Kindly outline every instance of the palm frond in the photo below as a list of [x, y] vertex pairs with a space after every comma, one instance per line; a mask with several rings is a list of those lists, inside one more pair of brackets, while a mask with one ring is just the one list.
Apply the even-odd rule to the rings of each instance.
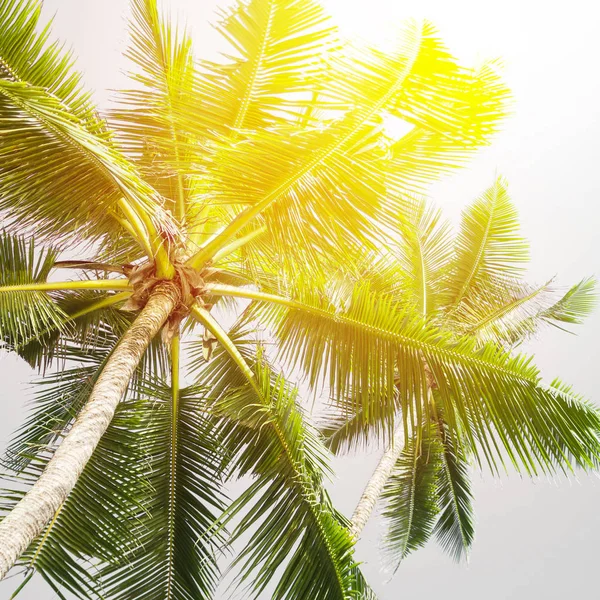
[[437, 490], [440, 513], [434, 532], [442, 547], [458, 561], [462, 556], [466, 556], [472, 544], [474, 536], [474, 523], [471, 486], [468, 474], [468, 464], [463, 453], [455, 448], [452, 441], [446, 434], [446, 425], [441, 422], [439, 432], [441, 436], [441, 468], [438, 473], [437, 480]]
[[598, 466], [598, 458], [594, 455], [583, 455], [577, 452], [573, 453], [572, 448], [577, 447], [581, 448], [589, 444], [588, 439], [599, 438], [600, 417], [597, 407], [582, 396], [574, 392], [572, 387], [556, 378], [545, 389], [547, 395], [552, 397], [552, 403], [541, 407], [542, 412], [546, 414], [550, 429], [562, 450], [562, 454], [570, 464], [586, 470]]
[[35, 382], [36, 393], [29, 417], [15, 433], [7, 449], [5, 463], [9, 468], [19, 471], [38, 455], [47, 453], [62, 436], [87, 400], [94, 384], [109, 354], [111, 345], [100, 350], [97, 346], [93, 351], [82, 352], [77, 348], [64, 349], [60, 354], [62, 360], [67, 362], [61, 371], [45, 377]]
[[451, 243], [449, 224], [442, 219], [441, 211], [428, 207], [424, 199], [415, 198], [405, 211], [399, 215], [398, 220], [399, 230], [403, 239], [398, 252], [399, 267], [406, 275], [405, 286], [411, 290], [414, 302], [418, 311], [425, 315], [429, 315], [437, 309], [444, 282], [443, 277], [452, 248]]
[[449, 434], [458, 446], [466, 444], [476, 457], [484, 457], [493, 469], [504, 460], [498, 444], [504, 448], [515, 466], [534, 473], [539, 468], [552, 471], [557, 464], [568, 469], [570, 465], [563, 452], [564, 443], [579, 463], [592, 466], [599, 451], [597, 435], [585, 429], [580, 437], [572, 435], [572, 415], [565, 412], [557, 397], [542, 385], [538, 369], [533, 365], [530, 357], [510, 353], [493, 344], [482, 345], [468, 336], [459, 338], [428, 324], [409, 307], [403, 307], [387, 296], [374, 294], [365, 283], [356, 287], [350, 303], [342, 308], [333, 305], [327, 294], [316, 285], [295, 290], [296, 297], [288, 298], [256, 292], [230, 291], [255, 300], [254, 317], [271, 326], [280, 340], [282, 359], [303, 369], [313, 387], [327, 382], [335, 398], [347, 398], [350, 390], [368, 420], [376, 421], [394, 403], [412, 427], [430, 412], [426, 391], [429, 377], [439, 386], [439, 403], [449, 427]]
[[[139, 498], [143, 496], [142, 488], [145, 465], [138, 436], [145, 428], [145, 407], [134, 402], [121, 403], [113, 420], [68, 498], [45, 530], [20, 559], [20, 564], [29, 570], [34, 569], [60, 594], [61, 587], [81, 599], [104, 598], [95, 576], [96, 567], [103, 562], [118, 560], [128, 549], [136, 546], [137, 540], [131, 535], [129, 523], [138, 518], [143, 509], [139, 504]], [[23, 496], [22, 484], [30, 485], [35, 482], [52, 456], [52, 451], [39, 454], [18, 472], [5, 478], [17, 485], [12, 490], [4, 492], [4, 509], [8, 510]]]
[[428, 21], [411, 21], [405, 25], [399, 35], [399, 42], [395, 51], [387, 52], [369, 48], [357, 48], [355, 53], [347, 52], [340, 58], [339, 75], [332, 82], [332, 95], [352, 106], [360, 106], [359, 113], [374, 115], [373, 109], [383, 110], [416, 128], [443, 134], [457, 143], [457, 148], [465, 144], [475, 145], [487, 143], [506, 113], [509, 92], [498, 76], [496, 65], [487, 62], [481, 68], [467, 68], [459, 64], [442, 42], [435, 27]]
[[[212, 412], [223, 420], [223, 447], [229, 449], [227, 462], [230, 475], [252, 475], [255, 481], [226, 511], [223, 522], [235, 521], [232, 541], [252, 531], [251, 540], [236, 558], [235, 564], [240, 568], [239, 583], [247, 583], [257, 598], [275, 577], [280, 576], [271, 597], [279, 599], [328, 598], [342, 599], [372, 597], [352, 557], [352, 540], [346, 528], [347, 522], [333, 508], [323, 485], [323, 473], [327, 473], [326, 454], [317, 435], [304, 420], [296, 401], [296, 393], [281, 376], [275, 376], [259, 355], [244, 343], [243, 333], [234, 331], [231, 336], [242, 355], [253, 367], [260, 394], [230, 357], [226, 360], [220, 348], [211, 362], [201, 370], [200, 381], [212, 383], [210, 394]], [[194, 351], [200, 361], [201, 349]]]
[[67, 236], [92, 240], [119, 230], [112, 216], [124, 195], [146, 221], [150, 235], [157, 235], [150, 216], [156, 212], [158, 201], [156, 193], [140, 179], [130, 164], [114, 149], [107, 129], [97, 116], [87, 93], [82, 91], [79, 75], [73, 72], [71, 55], [63, 53], [59, 43], [49, 43], [49, 29], [39, 25], [41, 3], [36, 0], [5, 0], [0, 6], [0, 65], [0, 129], [1, 133], [0, 209], [9, 211], [5, 227], [14, 227], [18, 216], [18, 227], [35, 227], [42, 237], [65, 242]]
[[204, 63], [212, 84], [205, 93], [213, 96], [222, 106], [217, 125], [230, 127], [235, 135], [244, 131], [259, 130], [295, 118], [309, 110], [311, 95], [328, 78], [327, 57], [336, 46], [335, 29], [322, 7], [312, 0], [252, 0], [237, 2], [233, 7], [222, 12], [217, 29], [229, 43], [235, 55], [228, 64]]
[[497, 343], [512, 346], [526, 338], [536, 330], [541, 323], [540, 315], [548, 306], [552, 305], [552, 299], [555, 295], [551, 282], [535, 287], [516, 281], [507, 280], [495, 283], [493, 294], [487, 286], [479, 293], [475, 292], [471, 294], [468, 305], [462, 306], [460, 321], [453, 322], [453, 328], [462, 333], [470, 335], [484, 341], [493, 341]]
[[563, 324], [580, 324], [591, 312], [596, 303], [595, 280], [591, 278], [583, 280], [568, 290], [566, 294], [560, 296], [551, 281], [537, 288], [519, 282], [503, 281], [491, 295], [488, 290], [471, 296], [469, 305], [462, 308], [460, 323], [455, 323], [455, 328], [462, 333], [475, 336], [483, 341], [493, 341], [511, 346], [521, 342], [534, 333], [543, 325], [550, 324], [559, 327]]
[[[221, 454], [213, 423], [204, 413], [205, 404], [199, 401], [195, 390], [181, 389], [178, 406], [173, 404], [169, 386], [144, 378], [141, 372], [70, 496], [49, 527], [24, 556], [23, 565], [37, 569], [56, 588], [62, 587], [82, 598], [127, 598], [143, 593], [146, 598], [210, 598], [217, 579], [216, 550], [224, 543], [218, 534], [207, 535], [211, 526], [224, 507], [220, 484]], [[52, 454], [51, 450], [91, 390], [95, 373], [90, 376], [90, 368], [81, 367], [57, 376], [57, 383], [41, 397], [39, 409], [13, 445], [15, 449], [25, 449], [17, 457], [28, 460], [25, 465], [13, 462], [18, 481], [34, 482]], [[50, 431], [45, 427], [53, 416], [57, 427]], [[11, 492], [8, 496], [12, 503], [19, 498], [20, 492]], [[173, 445], [173, 427], [179, 440]]]
[[[49, 374], [44, 371], [44, 377], [34, 381], [34, 395], [31, 414], [15, 434], [7, 450], [6, 461], [10, 468], [19, 470], [35, 456], [48, 450], [61, 437], [86, 401], [105, 363], [121, 337], [131, 324], [133, 315], [116, 310], [111, 306], [88, 312], [81, 310], [81, 306], [92, 308], [99, 305], [97, 294], [76, 294], [60, 298], [58, 302], [67, 318], [61, 322], [63, 330], [51, 329], [18, 349], [19, 355], [31, 360], [32, 366], [34, 357], [46, 371], [54, 364], [58, 367]], [[167, 372], [167, 361], [163, 346], [157, 342], [152, 342], [141, 360], [134, 382], [149, 375], [160, 376]]]
[[437, 481], [442, 464], [442, 447], [434, 427], [424, 427], [419, 440], [415, 434], [410, 438], [396, 464], [394, 472], [386, 484], [382, 496], [385, 506], [383, 513], [387, 527], [385, 542], [385, 548], [389, 559], [397, 568], [402, 560], [410, 553], [425, 545], [432, 533], [439, 512], [437, 486]]
[[[367, 447], [372, 441], [373, 437], [375, 441], [385, 443], [386, 435], [381, 436], [382, 423], [365, 418], [365, 414], [361, 407], [356, 408], [356, 401], [349, 399], [343, 402], [336, 399], [332, 404], [324, 421], [319, 428], [325, 444], [329, 450], [335, 454], [345, 453], [356, 449], [362, 446]], [[385, 419], [381, 420], [388, 424], [394, 415], [386, 415]], [[392, 404], [392, 413], [395, 408]]]
[[491, 294], [505, 279], [513, 279], [520, 275], [528, 258], [528, 245], [518, 232], [518, 217], [516, 209], [509, 196], [505, 180], [499, 177], [492, 186], [464, 211], [460, 231], [456, 241], [455, 257], [451, 264], [448, 282], [448, 308], [453, 319], [460, 322], [460, 309], [463, 303], [468, 305], [470, 297], [473, 293], [485, 294], [486, 290]]
[[121, 107], [111, 113], [111, 120], [117, 131], [117, 137], [125, 150], [136, 162], [145, 179], [169, 201], [168, 208], [181, 219], [185, 216], [190, 187], [188, 174], [193, 163], [199, 160], [200, 150], [198, 142], [206, 132], [197, 133], [196, 117], [198, 97], [194, 94], [196, 78], [191, 40], [185, 31], [165, 21], [159, 14], [156, 0], [136, 0], [132, 5], [131, 46], [126, 54], [138, 69], [131, 75], [138, 89], [122, 91], [121, 96]]
[[597, 304], [596, 279], [591, 277], [584, 279], [573, 286], [564, 296], [551, 306], [544, 310], [540, 315], [543, 320], [552, 323], [580, 324], [590, 314]]
[[[283, 126], [246, 135], [241, 142], [217, 150], [209, 168], [208, 188], [219, 191], [213, 200], [227, 206], [246, 207], [223, 232], [217, 241], [208, 243], [194, 258], [199, 264], [214, 254], [218, 245], [231, 239], [259, 214], [274, 219], [273, 230], [285, 219], [288, 239], [295, 235], [307, 251], [318, 245], [319, 237], [335, 246], [334, 230], [344, 231], [343, 242], [358, 238], [363, 242], [374, 239], [373, 219], [392, 222], [401, 207], [394, 195], [386, 194], [390, 181], [389, 142], [384, 134], [381, 120], [383, 111], [396, 111], [416, 126], [444, 135], [446, 140], [459, 146], [467, 140], [478, 146], [488, 139], [503, 114], [506, 91], [497, 81], [478, 82], [468, 70], [461, 69], [440, 42], [434, 29], [428, 24], [409, 26], [399, 52], [386, 55], [373, 51], [366, 51], [339, 67], [339, 71], [332, 81], [330, 95], [346, 107], [355, 107], [323, 129], [299, 130], [291, 126]], [[473, 124], [472, 112], [466, 110], [465, 103], [470, 101], [469, 91], [473, 87], [487, 90], [490, 109], [484, 109], [478, 126]], [[462, 120], [463, 112], [468, 113], [469, 119]], [[404, 191], [398, 183], [395, 191]]]
[[[64, 323], [65, 314], [49, 295], [41, 292], [2, 292], [0, 296], [0, 339], [3, 345], [10, 350], [17, 349], [31, 338], [42, 334], [49, 329], [60, 329]], [[57, 257], [57, 251], [51, 247], [38, 249], [33, 239], [28, 241], [22, 236], [1, 232], [0, 237], [0, 286], [28, 284], [45, 282]], [[37, 360], [30, 356], [30, 363], [36, 364]]]
[[158, 382], [145, 381], [138, 387], [137, 394], [144, 399], [144, 411], [149, 422], [138, 434], [138, 443], [143, 450], [144, 472], [137, 485], [147, 485], [147, 493], [141, 497], [141, 509], [136, 518], [130, 525], [130, 534], [138, 541], [120, 559], [102, 568], [98, 575], [105, 598], [123, 600], [138, 596], [154, 600], [173, 598], [188, 600], [211, 598], [218, 576], [216, 554], [225, 541], [211, 527], [225, 506], [221, 484], [222, 453], [214, 423], [207, 415], [204, 394], [193, 388], [180, 390], [177, 404], [173, 402], [172, 388]]
[[42, 4], [37, 0], [2, 0], [0, 7], [0, 20], [2, 32], [0, 39], [0, 54], [2, 61], [0, 68], [0, 75], [2, 79], [13, 81], [26, 81], [34, 86], [44, 88], [68, 107], [70, 111], [82, 121], [90, 132], [105, 138], [110, 137], [92, 104], [90, 93], [84, 90], [80, 74], [73, 69], [74, 61], [72, 53], [65, 51], [62, 44], [50, 40], [51, 23], [44, 25], [40, 22]]

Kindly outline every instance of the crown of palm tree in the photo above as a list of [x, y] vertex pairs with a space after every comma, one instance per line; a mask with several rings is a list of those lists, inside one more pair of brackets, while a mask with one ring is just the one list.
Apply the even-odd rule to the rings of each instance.
[[[385, 501], [384, 515], [388, 518], [387, 550], [396, 564], [410, 552], [422, 546], [435, 532], [443, 547], [457, 559], [468, 552], [473, 539], [472, 497], [468, 475], [469, 464], [486, 465], [496, 474], [508, 464], [526, 474], [569, 472], [575, 467], [596, 468], [597, 461], [587, 442], [598, 434], [598, 411], [558, 379], [545, 387], [529, 358], [508, 353], [547, 323], [559, 327], [582, 322], [595, 305], [595, 280], [586, 278], [562, 294], [551, 282], [535, 287], [521, 280], [528, 260], [528, 245], [519, 233], [517, 212], [508, 194], [506, 182], [501, 177], [471, 205], [465, 209], [458, 235], [453, 236], [448, 221], [419, 197], [398, 219], [398, 240], [384, 253], [365, 255], [353, 271], [338, 278], [344, 286], [343, 297], [351, 296], [348, 311], [366, 286], [369, 292], [360, 297], [374, 310], [383, 303], [386, 307], [365, 352], [373, 365], [386, 360], [383, 341], [403, 333], [396, 325], [398, 317], [415, 321], [424, 333], [412, 352], [422, 361], [415, 375], [414, 360], [398, 360], [387, 384], [398, 389], [384, 394], [388, 411], [373, 419], [371, 404], [381, 400], [369, 397], [370, 385], [364, 381], [354, 386], [344, 402], [337, 401], [333, 418], [322, 427], [328, 446], [335, 452], [345, 452], [370, 439], [387, 438], [394, 415], [404, 417], [382, 462], [388, 471], [377, 491]], [[497, 364], [497, 384], [488, 388], [479, 371], [489, 361]], [[448, 344], [446, 357], [429, 351], [428, 327], [437, 345], [444, 338]], [[479, 365], [463, 363], [462, 352], [482, 361]], [[357, 406], [355, 395], [366, 389], [362, 404]], [[353, 529], [358, 534], [366, 519]]]
[[[187, 33], [161, 19], [154, 0], [134, 0], [131, 30], [132, 89], [123, 92], [120, 107], [101, 118], [72, 67], [72, 60], [39, 24], [38, 0], [0, 0], [0, 204], [6, 229], [0, 241], [0, 333], [5, 346], [41, 370], [59, 367], [40, 381], [34, 410], [10, 446], [6, 466], [16, 484], [5, 494], [9, 512], [0, 525], [0, 574], [18, 559], [30, 576], [38, 570], [54, 589], [64, 588], [82, 598], [210, 598], [219, 580], [217, 557], [226, 544], [241, 538], [246, 544], [236, 558], [240, 581], [256, 596], [271, 588], [272, 598], [299, 599], [367, 598], [371, 594], [352, 556], [353, 540], [347, 520], [334, 509], [326, 493], [327, 449], [297, 403], [295, 390], [274, 367], [247, 324], [257, 319], [277, 333], [278, 360], [303, 366], [315, 386], [326, 377], [338, 406], [359, 414], [357, 433], [391, 431], [395, 412], [402, 410], [407, 437], [417, 431], [416, 449], [429, 442], [419, 424], [444, 421], [443, 448], [498, 462], [501, 448], [527, 467], [593, 463], [598, 453], [596, 415], [562, 389], [543, 387], [532, 363], [499, 347], [494, 337], [510, 329], [503, 315], [488, 322], [473, 294], [502, 261], [502, 250], [488, 252], [483, 269], [468, 250], [456, 264], [455, 289], [427, 285], [424, 276], [437, 273], [437, 250], [423, 260], [419, 302], [389, 293], [390, 284], [402, 285], [413, 270], [374, 263], [375, 278], [335, 279], [330, 265], [357, 265], [366, 250], [392, 246], [399, 214], [412, 215], [409, 196], [489, 142], [506, 111], [508, 93], [491, 62], [473, 70], [458, 65], [429, 23], [407, 25], [395, 53], [344, 44], [320, 6], [310, 0], [250, 0], [224, 12], [218, 26], [232, 50], [218, 62], [196, 62]], [[438, 234], [405, 218], [401, 228], [407, 240], [435, 246]], [[218, 306], [237, 306], [235, 298], [251, 300], [229, 332], [218, 321]], [[231, 504], [225, 496], [224, 483], [247, 474], [253, 483]], [[408, 133], [395, 139], [384, 126], [389, 117], [404, 121]], [[190, 337], [188, 369], [181, 366], [181, 336]], [[429, 377], [436, 383], [432, 401], [422, 402]], [[576, 311], [570, 302], [545, 317]], [[63, 281], [54, 271], [75, 270], [76, 277]]]

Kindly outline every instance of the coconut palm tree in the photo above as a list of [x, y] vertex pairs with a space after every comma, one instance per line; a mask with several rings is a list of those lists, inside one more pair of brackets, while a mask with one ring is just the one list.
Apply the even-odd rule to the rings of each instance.
[[[353, 539], [346, 519], [334, 510], [323, 486], [328, 471], [325, 448], [298, 404], [295, 390], [278, 371], [272, 355], [246, 325], [258, 318], [277, 333], [280, 363], [296, 358], [316, 382], [325, 373], [340, 403], [350, 397], [374, 428], [389, 429], [399, 401], [413, 422], [431, 406], [416, 402], [428, 368], [435, 374], [442, 370], [454, 392], [475, 385], [496, 404], [466, 407], [440, 388], [449, 437], [455, 440], [466, 423], [492, 423], [526, 457], [552, 462], [567, 452], [583, 462], [593, 462], [598, 452], [596, 432], [583, 427], [570, 436], [563, 397], [539, 385], [537, 373], [528, 363], [491, 344], [481, 348], [423, 321], [422, 316], [358, 285], [348, 303], [327, 286], [334, 265], [353, 262], [365, 250], [387, 244], [398, 213], [406, 209], [406, 195], [459, 164], [491, 138], [506, 110], [508, 94], [491, 63], [472, 70], [458, 65], [429, 23], [408, 25], [394, 54], [342, 44], [324, 11], [312, 0], [251, 0], [224, 12], [218, 27], [232, 49], [217, 62], [196, 62], [187, 33], [161, 19], [154, 0], [134, 0], [131, 32], [132, 83], [117, 108], [101, 119], [63, 47], [50, 41], [48, 28], [40, 25], [38, 0], [0, 0], [0, 203], [5, 229], [0, 245], [0, 332], [5, 347], [44, 373], [31, 416], [15, 436], [5, 462], [15, 484], [4, 494], [7, 513], [0, 525], [0, 577], [18, 561], [30, 575], [37, 569], [52, 586], [86, 598], [209, 598], [219, 578], [217, 557], [228, 542], [245, 543], [236, 558], [240, 580], [258, 594], [270, 588], [273, 598], [359, 598], [371, 594], [352, 557]], [[224, 483], [247, 474], [252, 484], [231, 504], [225, 496]], [[242, 310], [234, 327], [225, 328], [221, 307]], [[386, 123], [400, 119], [407, 133], [394, 137]], [[189, 338], [188, 368], [182, 366], [181, 336]], [[538, 431], [531, 425], [543, 415], [550, 420]], [[509, 413], [518, 405], [519, 420]]]
[[[389, 529], [384, 543], [395, 566], [412, 551], [424, 545], [433, 533], [457, 560], [468, 551], [473, 539], [472, 495], [468, 473], [471, 462], [481, 467], [487, 464], [496, 475], [507, 464], [529, 475], [594, 467], [595, 459], [585, 451], [572, 453], [573, 446], [551, 449], [544, 437], [569, 435], [578, 445], [580, 431], [598, 432], [598, 411], [557, 379], [547, 388], [562, 416], [529, 412], [507, 388], [506, 406], [500, 407], [473, 380], [457, 389], [448, 381], [446, 369], [423, 355], [424, 383], [418, 387], [419, 399], [413, 390], [412, 402], [421, 403], [421, 413], [409, 423], [401, 419], [355, 510], [350, 527], [353, 537], [358, 537], [380, 499]], [[476, 352], [494, 352], [494, 348], [512, 350], [547, 323], [559, 327], [580, 322], [591, 312], [595, 300], [594, 281], [586, 278], [561, 295], [552, 281], [534, 287], [521, 280], [528, 260], [528, 243], [519, 234], [518, 215], [503, 179], [499, 178], [463, 212], [459, 235], [453, 236], [449, 223], [422, 199], [414, 198], [412, 207], [401, 214], [398, 223], [398, 239], [384, 255], [366, 257], [356, 271], [344, 274], [343, 281], [372, 281], [376, 288], [373, 294], [386, 296], [422, 315], [424, 328], [432, 325], [461, 344], [468, 344]], [[338, 414], [323, 429], [329, 446], [338, 453], [359, 445], [375, 428], [352, 403], [347, 403], [345, 418]], [[527, 444], [522, 444], [520, 426], [505, 429], [505, 416], [509, 416], [515, 425], [522, 417], [532, 421]], [[395, 333], [382, 322], [380, 336]], [[403, 408], [399, 389], [397, 411]], [[452, 421], [462, 412], [461, 425]], [[538, 378], [536, 369], [530, 369], [530, 376]]]

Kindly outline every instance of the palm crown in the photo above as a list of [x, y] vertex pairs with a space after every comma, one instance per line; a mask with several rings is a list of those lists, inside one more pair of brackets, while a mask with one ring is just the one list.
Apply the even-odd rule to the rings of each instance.
[[[338, 413], [322, 428], [328, 445], [335, 452], [349, 451], [370, 438], [385, 438], [395, 414], [401, 423], [378, 471], [385, 474], [377, 491], [385, 501], [384, 515], [389, 519], [386, 546], [393, 561], [398, 561], [427, 541], [434, 530], [444, 547], [457, 558], [468, 551], [473, 539], [472, 498], [468, 476], [470, 462], [489, 466], [494, 474], [506, 468], [505, 463], [529, 474], [569, 470], [575, 466], [590, 468], [597, 463], [586, 442], [576, 450], [578, 444], [598, 430], [598, 412], [558, 379], [544, 389], [538, 379], [535, 387], [543, 390], [542, 396], [530, 395], [509, 379], [501, 396], [474, 378], [472, 384], [467, 382], [458, 356], [437, 367], [438, 358], [421, 353], [424, 382], [402, 401], [402, 381], [409, 378], [399, 363], [393, 374], [399, 391], [384, 420], [368, 419], [364, 407], [350, 402], [337, 403]], [[513, 349], [545, 323], [561, 327], [581, 322], [595, 304], [594, 281], [586, 278], [561, 295], [551, 281], [541, 286], [530, 286], [521, 280], [528, 259], [528, 243], [519, 235], [517, 213], [508, 194], [505, 180], [499, 179], [464, 211], [458, 235], [453, 236], [448, 222], [422, 199], [415, 199], [398, 220], [399, 237], [387, 252], [366, 256], [341, 280], [369, 287], [369, 300], [374, 304], [391, 299], [398, 313], [401, 306], [413, 318], [421, 317], [422, 328], [434, 325], [459, 347], [469, 348], [474, 357]], [[513, 364], [524, 378], [539, 378], [536, 370], [523, 358], [513, 357]], [[353, 530], [358, 534], [378, 497], [373, 499]], [[379, 337], [392, 336], [397, 330], [381, 321]], [[453, 385], [455, 376], [462, 378], [460, 388]], [[422, 405], [420, 413], [411, 406], [415, 403]], [[412, 419], [401, 419], [402, 409]]]
[[[295, 390], [276, 370], [248, 326], [258, 320], [276, 334], [279, 361], [303, 368], [314, 387], [326, 381], [342, 418], [352, 409], [356, 426], [343, 424], [341, 436], [389, 433], [401, 411], [404, 435], [421, 458], [423, 445], [432, 443], [429, 424], [443, 424], [442, 450], [455, 453], [459, 471], [463, 453], [497, 465], [503, 451], [530, 470], [575, 464], [592, 467], [598, 454], [597, 414], [562, 387], [545, 388], [530, 361], [499, 346], [536, 320], [578, 315], [581, 290], [543, 314], [526, 314], [516, 329], [501, 308], [529, 293], [523, 286], [501, 287], [501, 278], [514, 280], [513, 258], [519, 259], [503, 223], [483, 236], [493, 241], [483, 258], [473, 254], [470, 235], [486, 220], [473, 211], [472, 233], [466, 227], [448, 287], [438, 275], [445, 239], [429, 216], [407, 199], [427, 182], [455, 167], [491, 138], [505, 112], [508, 94], [491, 63], [472, 70], [458, 65], [429, 23], [408, 25], [395, 54], [343, 44], [322, 9], [310, 0], [250, 0], [224, 13], [218, 27], [232, 47], [219, 63], [195, 62], [188, 35], [160, 18], [154, 0], [134, 0], [129, 55], [134, 64], [133, 82], [107, 120], [101, 119], [62, 49], [39, 30], [39, 3], [34, 0], [0, 0], [0, 205], [7, 227], [0, 244], [0, 325], [3, 343], [41, 371], [58, 364], [59, 370], [41, 380], [34, 412], [16, 436], [5, 461], [18, 484], [5, 494], [10, 512], [0, 524], [0, 574], [17, 560], [80, 597], [209, 598], [219, 578], [216, 556], [226, 542], [256, 530], [236, 560], [241, 578], [259, 595], [273, 581], [273, 598], [363, 598], [371, 594], [352, 557], [353, 538], [345, 518], [335, 511], [322, 485], [328, 469], [326, 448], [297, 403]], [[215, 310], [233, 298], [251, 300], [229, 333], [219, 324]], [[389, 264], [379, 248], [392, 245], [400, 213], [407, 265]], [[223, 483], [241, 475], [252, 475], [252, 485], [229, 505]], [[394, 138], [384, 126], [387, 118], [402, 119], [408, 133]], [[188, 369], [181, 378], [181, 336], [190, 336]], [[78, 280], [48, 279], [53, 269], [76, 269]], [[368, 249], [376, 256], [369, 275], [361, 272]]]

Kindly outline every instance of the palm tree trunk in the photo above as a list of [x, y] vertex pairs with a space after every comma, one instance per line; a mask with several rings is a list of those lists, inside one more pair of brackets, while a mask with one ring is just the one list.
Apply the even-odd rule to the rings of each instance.
[[133, 374], [149, 344], [159, 331], [178, 301], [179, 293], [176, 287], [168, 282], [156, 287], [144, 308], [117, 345], [91, 392], [89, 399], [40, 477], [29, 491], [0, 524], [0, 580], [4, 576], [30, 544], [41, 532], [70, 493], [108, 426]]
[[370, 517], [386, 483], [392, 474], [395, 465], [403, 449], [402, 441], [404, 437], [404, 427], [402, 423], [394, 432], [390, 445], [383, 455], [378, 465], [366, 486], [353, 514], [349, 530], [353, 538], [357, 540]]

